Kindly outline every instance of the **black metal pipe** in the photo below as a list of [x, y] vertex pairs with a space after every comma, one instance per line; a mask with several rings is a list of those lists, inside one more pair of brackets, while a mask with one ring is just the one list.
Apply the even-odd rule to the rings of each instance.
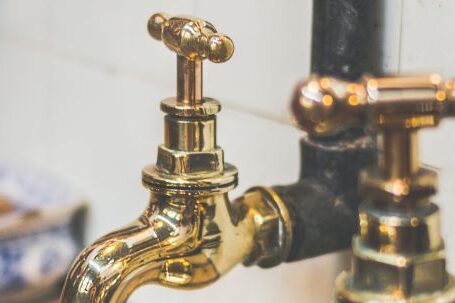
[[[308, 135], [301, 139], [301, 174], [298, 183], [286, 186], [277, 186], [273, 188], [287, 206], [294, 222], [292, 247], [287, 261], [296, 261], [332, 252], [350, 247], [352, 237], [358, 227], [358, 206], [361, 200], [357, 192], [357, 181], [359, 173], [364, 167], [374, 163], [377, 156], [373, 137], [365, 133], [363, 126], [341, 132], [330, 138], [314, 138]], [[381, 58], [383, 7], [382, 0], [315, 0], [313, 6], [313, 26], [311, 72], [321, 75], [340, 78], [347, 81], [356, 80], [365, 74], [381, 75]]]
[[314, 0], [313, 6], [312, 48], [311, 57], [311, 72], [320, 75], [328, 75], [347, 80], [356, 80], [367, 72], [376, 75], [381, 74], [381, 55], [382, 35], [383, 5], [383, 0]]
[[369, 164], [373, 163], [376, 156], [373, 141], [366, 136], [357, 139], [348, 145], [344, 142], [339, 142], [339, 144], [315, 142], [306, 137], [301, 139], [301, 176], [297, 183], [286, 186], [277, 186], [273, 188], [287, 206], [293, 222], [293, 238], [290, 253], [287, 258], [287, 262], [300, 260], [321, 255], [350, 247], [352, 236], [357, 230], [357, 218], [358, 212], [357, 208], [360, 200], [357, 190], [357, 182], [359, 171]]

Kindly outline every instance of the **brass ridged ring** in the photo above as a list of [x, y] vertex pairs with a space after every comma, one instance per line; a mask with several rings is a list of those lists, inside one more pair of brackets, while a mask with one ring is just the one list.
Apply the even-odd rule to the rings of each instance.
[[144, 186], [148, 189], [154, 192], [160, 192], [168, 194], [206, 195], [210, 195], [227, 192], [235, 188], [238, 182], [237, 169], [232, 165], [225, 163], [224, 169], [222, 173], [214, 175], [195, 176], [193, 177], [169, 174], [159, 171], [155, 165], [150, 165], [145, 167], [142, 172], [142, 181]]
[[168, 114], [181, 117], [189, 117], [194, 118], [212, 116], [216, 114], [221, 110], [221, 106], [220, 102], [212, 98], [204, 97], [199, 104], [183, 104], [174, 97], [164, 99], [161, 103], [160, 107], [162, 111]]
[[281, 253], [273, 258], [269, 258], [265, 259], [258, 263], [259, 267], [267, 268], [272, 267], [278, 265], [286, 260], [289, 255], [291, 249], [293, 237], [293, 223], [288, 208], [285, 203], [277, 193], [273, 189], [269, 187], [264, 187], [259, 186], [250, 188], [245, 192], [259, 191], [268, 203], [276, 210], [279, 215], [282, 229], [280, 231], [280, 243]]

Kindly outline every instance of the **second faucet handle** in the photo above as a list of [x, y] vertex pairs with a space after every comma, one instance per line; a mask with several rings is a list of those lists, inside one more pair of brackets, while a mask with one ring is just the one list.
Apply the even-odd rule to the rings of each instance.
[[417, 131], [424, 128], [437, 126], [442, 118], [455, 116], [455, 80], [444, 82], [438, 74], [423, 76], [365, 78], [359, 82], [348, 83], [331, 78], [314, 77], [298, 86], [294, 93], [292, 104], [294, 117], [299, 126], [313, 136], [320, 137], [335, 135], [348, 127], [368, 125], [375, 131], [379, 154], [377, 163], [360, 174], [359, 187], [366, 200], [399, 205], [415, 204], [428, 201], [428, 198], [436, 192], [437, 184], [436, 173], [420, 165]]
[[335, 135], [348, 127], [371, 124], [377, 129], [416, 129], [426, 127], [436, 126], [443, 117], [450, 116], [455, 116], [455, 80], [443, 82], [440, 76], [435, 74], [423, 76], [406, 76], [371, 78], [366, 77], [358, 82], [345, 82], [334, 78], [313, 76], [308, 80], [297, 85], [292, 98], [291, 107], [294, 119], [298, 126], [314, 137], [327, 137]]
[[208, 22], [198, 18], [182, 16], [170, 17], [166, 14], [162, 13], [156, 13], [150, 17], [148, 24], [148, 30], [151, 36], [156, 39], [163, 42], [166, 46], [178, 55], [190, 60], [199, 60], [208, 59], [215, 63], [219, 63], [227, 61], [232, 57], [234, 50], [234, 46], [233, 42], [228, 36], [218, 33], [213, 25]]

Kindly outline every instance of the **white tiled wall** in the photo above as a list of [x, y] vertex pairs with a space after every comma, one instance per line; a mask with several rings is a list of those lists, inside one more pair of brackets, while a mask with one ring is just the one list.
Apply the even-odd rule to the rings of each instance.
[[[0, 0], [0, 160], [29, 164], [53, 171], [74, 184], [93, 202], [89, 230], [90, 241], [110, 230], [123, 225], [138, 215], [146, 205], [147, 194], [140, 184], [140, 168], [155, 160], [157, 145], [162, 141], [162, 114], [158, 111], [160, 99], [175, 94], [175, 57], [163, 46], [149, 38], [146, 32], [146, 21], [153, 12], [166, 11], [172, 14], [194, 14], [211, 20], [220, 31], [227, 33], [236, 41], [236, 53], [230, 62], [221, 65], [205, 64], [205, 94], [219, 98], [225, 105], [219, 119], [219, 143], [225, 149], [227, 160], [237, 166], [240, 172], [240, 185], [233, 197], [252, 185], [287, 184], [297, 179], [298, 133], [288, 122], [287, 103], [293, 83], [309, 74], [311, 19], [311, 0], [252, 0], [236, 1], [192, 0], [96, 0]], [[331, 302], [334, 276], [347, 265], [348, 256], [341, 253], [283, 266], [268, 271], [240, 266], [217, 283], [203, 290], [187, 292], [151, 287], [142, 288], [131, 298], [131, 302], [163, 301], [168, 302]], [[454, 1], [448, 0], [386, 0], [387, 9], [384, 66], [390, 72], [439, 72], [447, 76], [455, 75], [453, 28]], [[450, 253], [449, 267], [455, 271], [455, 239], [452, 235], [455, 205], [450, 201], [455, 194], [455, 142], [454, 122], [445, 122], [439, 129], [424, 132], [421, 151], [424, 160], [441, 168], [441, 192], [437, 198], [443, 208], [444, 231]]]

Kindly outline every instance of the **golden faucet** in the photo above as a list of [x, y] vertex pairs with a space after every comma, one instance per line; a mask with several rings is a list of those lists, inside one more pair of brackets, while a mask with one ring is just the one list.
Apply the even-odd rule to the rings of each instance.
[[267, 267], [280, 263], [288, 255], [292, 234], [291, 221], [286, 207], [266, 188], [253, 189], [231, 203], [227, 193], [237, 186], [237, 169], [223, 161], [223, 151], [216, 143], [216, 114], [221, 110], [219, 101], [202, 96], [202, 65], [204, 58], [216, 63], [227, 61], [233, 55], [234, 47], [231, 38], [218, 33], [212, 24], [199, 19], [188, 17], [171, 17], [160, 13], [152, 16], [148, 24], [149, 33], [154, 38], [162, 41], [171, 50], [177, 54], [177, 97], [161, 101], [161, 109], [166, 113], [164, 121], [164, 144], [159, 146], [156, 165], [147, 166], [143, 171], [143, 184], [150, 192], [149, 205], [140, 217], [130, 225], [103, 237], [82, 251], [68, 274], [61, 297], [61, 303], [102, 303], [125, 302], [133, 291], [144, 284], [156, 284], [177, 288], [198, 288], [212, 283], [238, 263], [251, 264]]
[[439, 228], [439, 208], [429, 200], [436, 193], [437, 175], [432, 169], [419, 165], [417, 131], [421, 128], [437, 126], [442, 118], [455, 115], [455, 81], [442, 82], [439, 74], [419, 77], [397, 77], [367, 78], [357, 83], [347, 83], [336, 79], [324, 77], [313, 77], [298, 88], [293, 107], [301, 114], [296, 116], [302, 124], [316, 134], [328, 134], [353, 125], [366, 123], [376, 132], [379, 155], [378, 163], [360, 173], [359, 187], [364, 200], [359, 208], [359, 233], [353, 237], [352, 248], [353, 252], [352, 269], [340, 275], [336, 284], [338, 303], [358, 303], [363, 302], [438, 303], [455, 302], [455, 291], [454, 278], [446, 272], [444, 244]]
[[[204, 58], [216, 63], [227, 61], [233, 55], [234, 47], [231, 39], [218, 33], [212, 24], [193, 17], [172, 17], [159, 13], [152, 16], [148, 23], [148, 31], [152, 37], [163, 42], [170, 50], [177, 54], [177, 96], [161, 101], [161, 110], [165, 112], [164, 127], [164, 143], [159, 147], [156, 164], [145, 167], [142, 174], [143, 185], [151, 192], [149, 205], [140, 217], [129, 226], [104, 236], [81, 252], [68, 274], [61, 297], [61, 303], [110, 303], [125, 302], [133, 291], [144, 284], [156, 284], [170, 287], [191, 289], [209, 285], [238, 263], [266, 268], [286, 262], [303, 260], [349, 247], [352, 235], [356, 232], [359, 197], [356, 190], [358, 172], [372, 162], [377, 152], [369, 134], [356, 130], [328, 139], [300, 124], [308, 131], [301, 138], [301, 173], [296, 183], [284, 186], [254, 187], [232, 202], [228, 199], [228, 192], [237, 186], [237, 171], [234, 166], [224, 163], [224, 152], [216, 143], [216, 115], [221, 109], [220, 102], [202, 95], [202, 65]], [[295, 118], [299, 121], [299, 109], [294, 108]]]

